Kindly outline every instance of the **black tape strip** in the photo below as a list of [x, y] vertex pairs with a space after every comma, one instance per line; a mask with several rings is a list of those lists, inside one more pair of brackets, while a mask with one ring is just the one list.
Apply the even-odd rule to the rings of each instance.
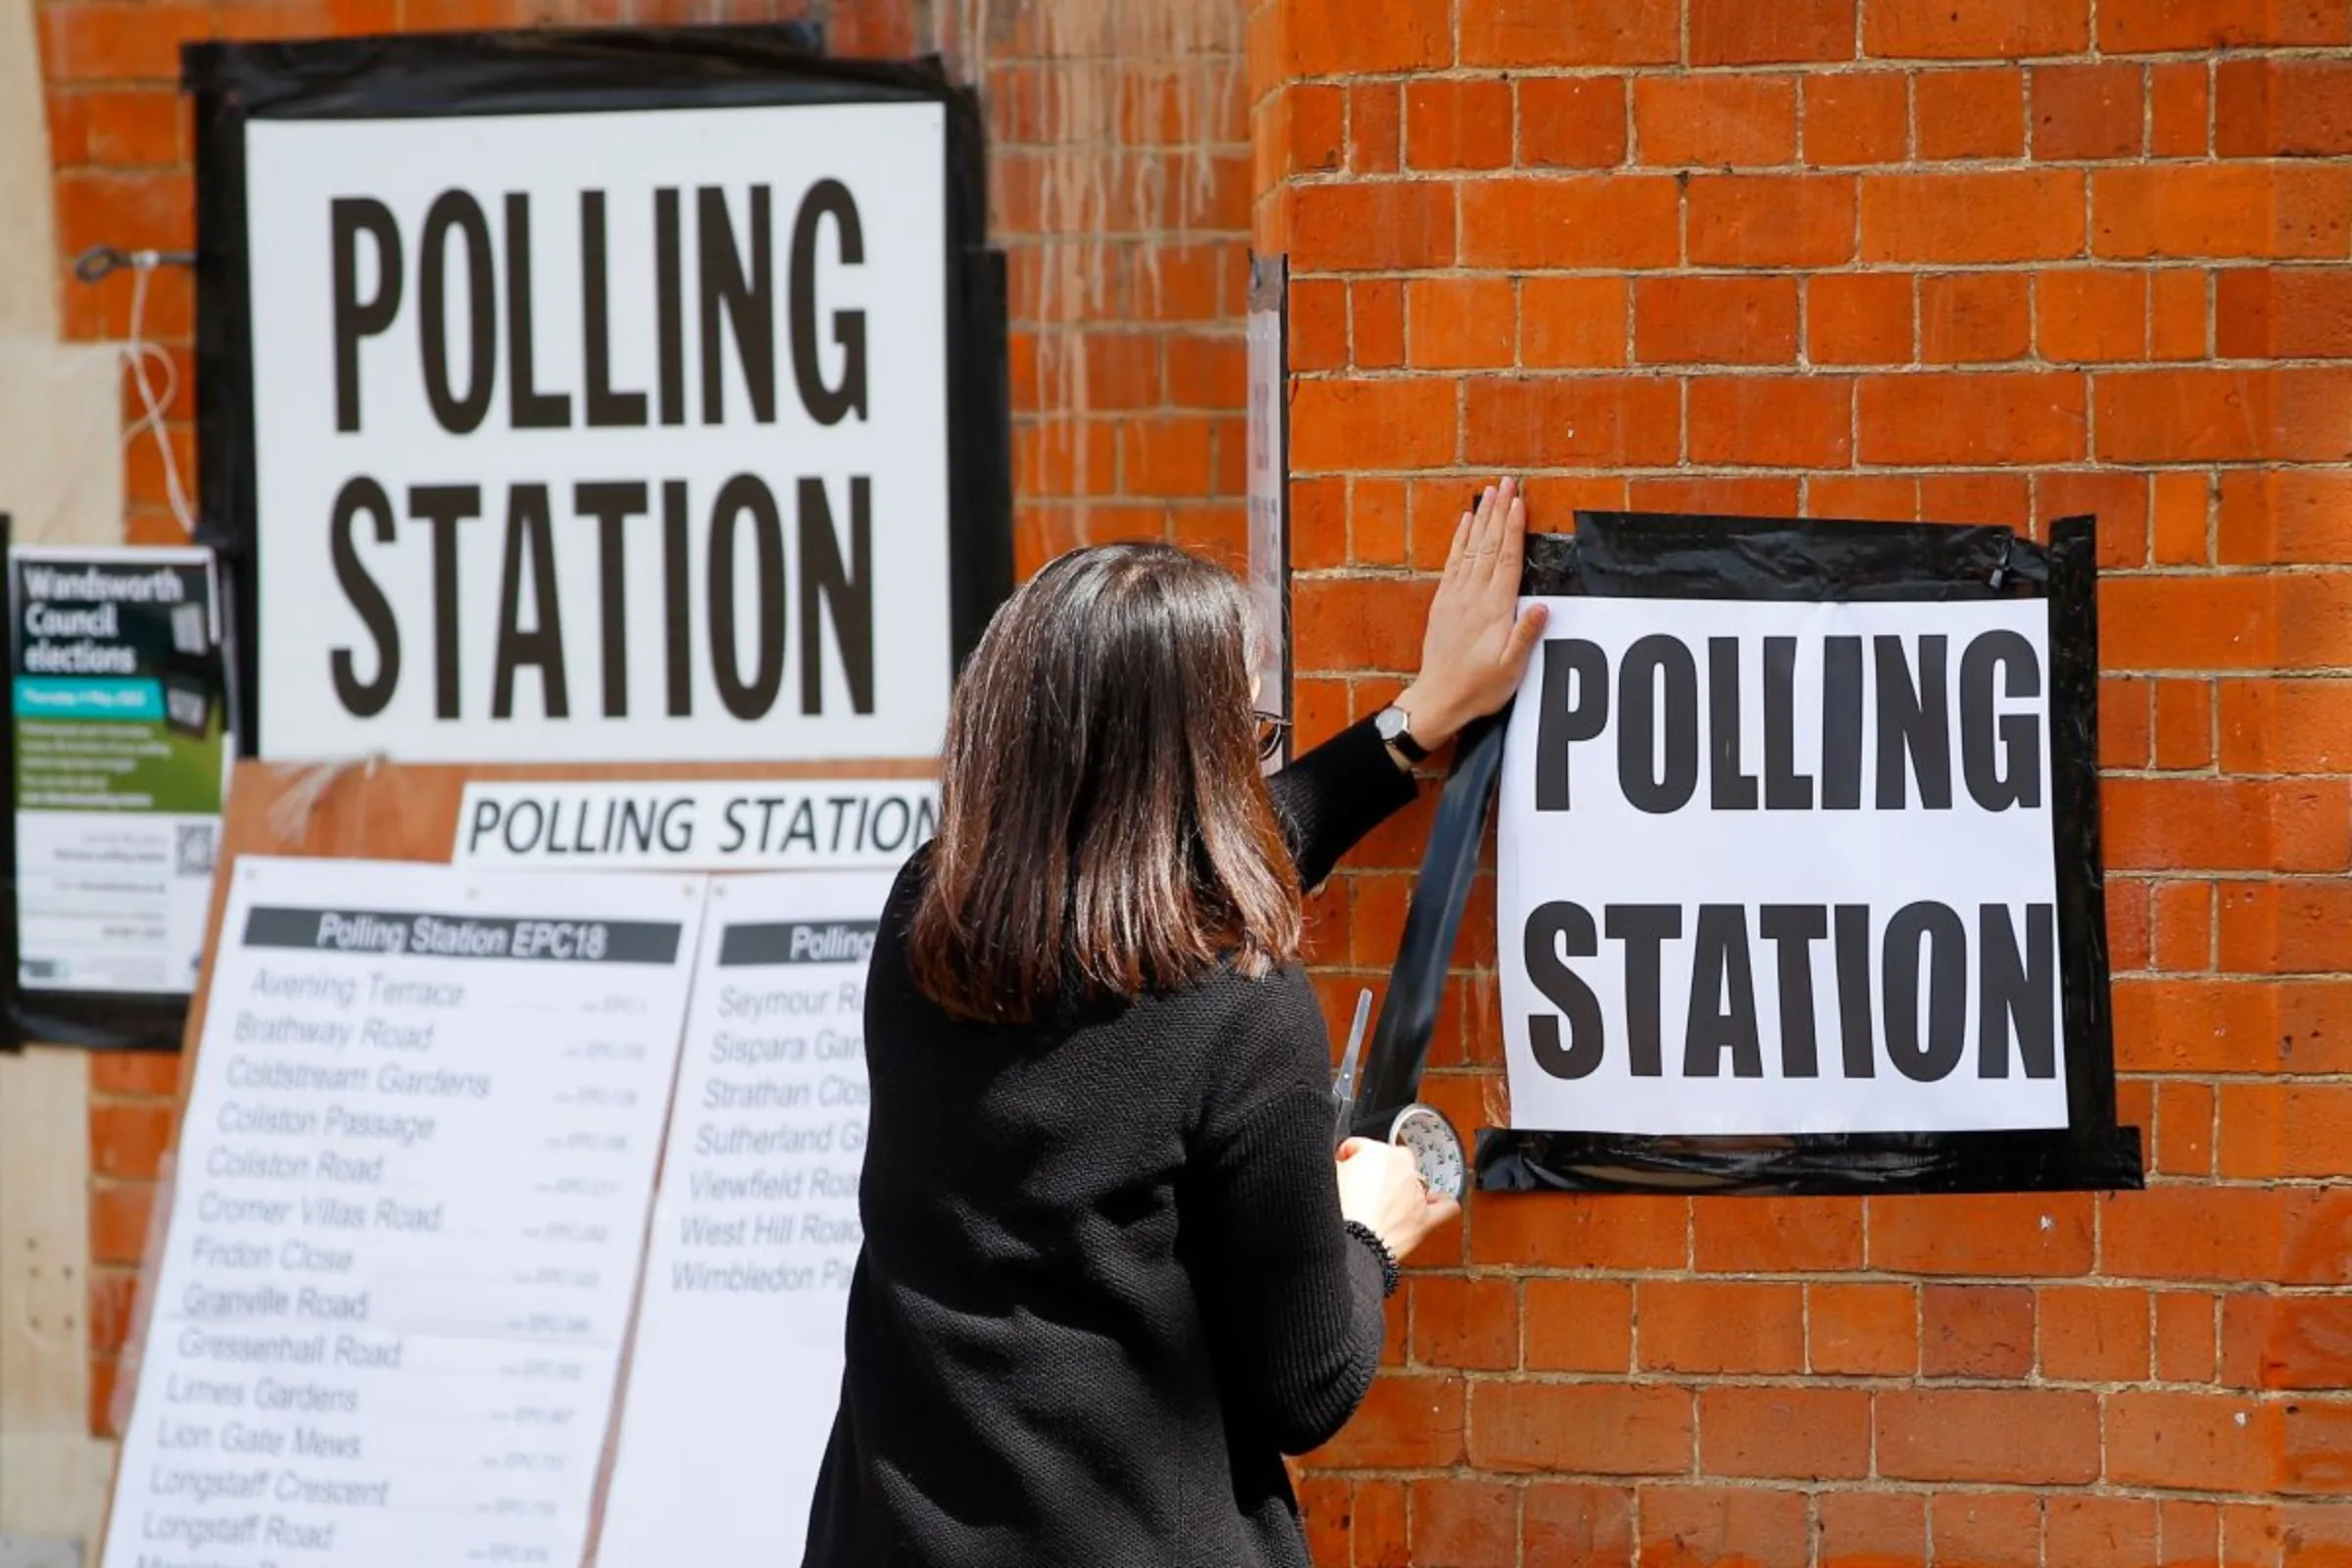
[[1001, 250], [976, 248], [965, 251], [960, 270], [960, 296], [950, 312], [950, 385], [960, 414], [949, 422], [951, 499], [950, 559], [953, 659], [957, 671], [975, 649], [995, 611], [1012, 592], [1011, 521], [1013, 509], [1007, 327], [1008, 284], [1005, 257]]
[[848, 61], [823, 58], [821, 28], [804, 23], [674, 28], [563, 29], [435, 33], [313, 40], [188, 44], [182, 48], [182, 84], [196, 100], [199, 537], [220, 549], [240, 619], [240, 755], [260, 756], [257, 510], [244, 131], [249, 120], [428, 117], [871, 102], [939, 102], [946, 114], [952, 645], [958, 664], [1011, 586], [1013, 564], [1009, 392], [1003, 257], [986, 249], [986, 129], [976, 94], [950, 81], [941, 61]]
[[1481, 1128], [1476, 1135], [1478, 1187], [1487, 1192], [1693, 1193], [1746, 1196], [1838, 1196], [2136, 1189], [2142, 1185], [2139, 1132], [2110, 1127], [2062, 1131], [1929, 1134], [1813, 1135], [1783, 1138], [1669, 1138]]
[[[938, 63], [840, 62], [822, 58], [822, 29], [810, 24], [787, 23], [682, 28], [565, 28], [388, 34], [339, 38], [190, 43], [182, 46], [182, 88], [198, 96], [233, 96], [247, 115], [279, 118], [437, 117], [656, 107], [681, 93], [712, 106], [860, 99], [859, 84], [937, 90], [947, 81]], [[778, 99], [778, 82], [794, 83], [794, 97]]]
[[[2051, 659], [2052, 831], [2056, 858], [2061, 1000], [2067, 1062], [2070, 1124], [2079, 1130], [2112, 1127], [2118, 1115], [2099, 790], [2097, 629], [2095, 522], [2086, 515], [2052, 523], [2048, 589]], [[2138, 1150], [2132, 1150], [2132, 1186], [2138, 1186]]]
[[1823, 519], [1802, 520], [1700, 514], [1662, 515], [1616, 512], [1579, 512], [1573, 541], [1555, 535], [1530, 541], [1523, 581], [1529, 594], [1584, 593], [1611, 597], [1796, 601], [1970, 600], [2018, 595], [2046, 581], [2045, 553], [2004, 528]]
[[[197, 539], [214, 547], [220, 560], [224, 631], [233, 644], [232, 686], [244, 696], [233, 711], [239, 756], [257, 756], [259, 710], [258, 554], [254, 547], [255, 470], [251, 343], [247, 327], [248, 274], [244, 141], [245, 106], [236, 90], [199, 91], [194, 100], [197, 241], [195, 328], [198, 467]], [[193, 69], [196, 46], [183, 50], [183, 67]]]
[[1500, 767], [1508, 710], [1469, 726], [1457, 738], [1455, 760], [1441, 796], [1428, 846], [1409, 903], [1399, 947], [1377, 1020], [1366, 1048], [1353, 1125], [1359, 1136], [1384, 1137], [1396, 1112], [1417, 1100], [1450, 959], [1473, 880]]
[[[1477, 1132], [1478, 1186], [1485, 1191], [1847, 1195], [2132, 1189], [2143, 1185], [2140, 1133], [2117, 1125], [2097, 796], [2095, 543], [2091, 518], [2061, 520], [2047, 549], [1994, 527], [1579, 512], [1574, 534], [1530, 537], [1522, 585], [1528, 594], [1757, 600], [1970, 600], [2041, 595], [2049, 597], [2052, 710], [2069, 718], [2053, 725], [2053, 838], [2058, 869], [2062, 1005], [2067, 1044], [2070, 1127], [2051, 1131], [1761, 1137], [1666, 1137], [1492, 1128]], [[1466, 735], [1440, 808], [1368, 1058], [1358, 1130], [1370, 1131], [1417, 1095], [1451, 950], [1485, 832], [1507, 710], [1483, 735]]]

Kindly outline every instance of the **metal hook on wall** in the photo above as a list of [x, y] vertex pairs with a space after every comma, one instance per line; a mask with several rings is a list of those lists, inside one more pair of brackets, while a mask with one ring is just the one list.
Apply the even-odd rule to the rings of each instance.
[[148, 251], [128, 252], [110, 246], [99, 245], [89, 248], [78, 256], [74, 265], [74, 276], [82, 283], [96, 283], [116, 271], [162, 266], [194, 267], [196, 260], [195, 253], [186, 251]]

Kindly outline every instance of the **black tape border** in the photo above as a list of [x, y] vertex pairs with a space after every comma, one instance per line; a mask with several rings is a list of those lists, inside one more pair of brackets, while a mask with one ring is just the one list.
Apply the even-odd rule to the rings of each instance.
[[[10, 805], [9, 827], [0, 840], [0, 1050], [38, 1044], [99, 1050], [170, 1051], [180, 1047], [191, 997], [187, 994], [90, 992], [24, 988], [22, 984], [23, 930], [19, 906], [16, 753], [12, 722], [0, 751], [0, 798]], [[239, 709], [234, 649], [220, 649], [209, 658], [206, 673], [218, 682], [227, 733], [233, 740]], [[16, 616], [11, 518], [0, 512], [0, 568], [7, 570], [0, 594], [11, 609], [7, 642], [13, 669], [15, 641], [22, 631]], [[225, 640], [236, 636], [225, 567], [216, 553], [214, 572], [218, 616]]]
[[976, 92], [951, 82], [940, 61], [840, 61], [823, 57], [821, 27], [803, 24], [429, 33], [313, 40], [188, 44], [182, 48], [182, 84], [196, 103], [199, 538], [219, 550], [239, 647], [239, 755], [259, 758], [261, 700], [250, 282], [246, 262], [245, 124], [252, 120], [427, 118], [674, 108], [933, 101], [945, 109], [951, 634], [955, 669], [959, 669], [1012, 585], [1012, 493], [1005, 258], [987, 244], [987, 127]]
[[[1768, 1137], [1660, 1137], [1486, 1128], [1477, 1133], [1478, 1187], [1483, 1192], [1672, 1193], [1764, 1196], [2136, 1189], [2143, 1185], [2140, 1132], [2118, 1127], [2098, 792], [2095, 521], [2088, 516], [2058, 519], [2046, 548], [1996, 527], [1580, 511], [1574, 536], [1532, 536], [1523, 582], [1530, 593], [1692, 598], [1950, 601], [2037, 595], [2049, 600], [2052, 711], [2073, 721], [2052, 724], [2053, 848], [2058, 876], [2062, 1011], [2067, 1043], [2069, 1128], [2055, 1131]], [[1358, 1130], [1376, 1127], [1417, 1095], [1447, 964], [1480, 850], [1502, 754], [1503, 715], [1462, 738], [1437, 817], [1368, 1061]]]

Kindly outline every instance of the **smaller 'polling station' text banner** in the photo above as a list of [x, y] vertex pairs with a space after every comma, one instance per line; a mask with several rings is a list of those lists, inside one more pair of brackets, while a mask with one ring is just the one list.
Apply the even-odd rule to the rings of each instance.
[[775, 870], [895, 869], [938, 831], [939, 789], [931, 779], [828, 779], [798, 781], [625, 781], [578, 782], [469, 780], [466, 785], [450, 860], [455, 864], [490, 868]]
[[2053, 830], [2048, 601], [1824, 603], [1576, 597], [1547, 599], [1551, 621], [1510, 717], [1499, 787], [1498, 944], [1512, 1125], [1647, 1135], [1786, 1135], [2064, 1129], [2070, 1121]]

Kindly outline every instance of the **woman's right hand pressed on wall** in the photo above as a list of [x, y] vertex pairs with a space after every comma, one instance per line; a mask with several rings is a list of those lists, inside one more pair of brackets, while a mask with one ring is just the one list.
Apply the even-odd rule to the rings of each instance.
[[1410, 1152], [1393, 1145], [1351, 1137], [1338, 1150], [1340, 1201], [1344, 1219], [1362, 1224], [1379, 1237], [1394, 1258], [1402, 1261], [1432, 1233], [1460, 1215], [1456, 1200], [1431, 1196]]

